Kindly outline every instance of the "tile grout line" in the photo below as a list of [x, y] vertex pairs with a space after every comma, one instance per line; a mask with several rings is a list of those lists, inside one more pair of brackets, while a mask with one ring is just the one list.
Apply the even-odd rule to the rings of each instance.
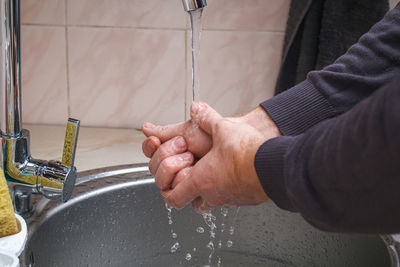
[[67, 1], [69, 0], [64, 0], [65, 8], [65, 26], [64, 24], [65, 30], [65, 43], [66, 41], [65, 47], [66, 67], [67, 93], [67, 109], [68, 117], [71, 117], [71, 108], [70, 89], [70, 84], [69, 65], [69, 47], [68, 28], [68, 14], [67, 9], [68, 5]]
[[[70, 24], [66, 23], [65, 25], [53, 24], [31, 23], [24, 23], [21, 25], [28, 26], [44, 26], [59, 27], [63, 27], [68, 26], [66, 27], [89, 28], [94, 28], [117, 29], [129, 29], [148, 30], [152, 30], [173, 31], [186, 31], [190, 29], [186, 28], [165, 28], [157, 27], [123, 26], [101, 25], [96, 25], [74, 24]], [[260, 33], [285, 33], [285, 30], [275, 30], [271, 29], [267, 30], [245, 29], [233, 29], [213, 28], [203, 28], [202, 31], [205, 32], [209, 31], [210, 32], [237, 32]]]

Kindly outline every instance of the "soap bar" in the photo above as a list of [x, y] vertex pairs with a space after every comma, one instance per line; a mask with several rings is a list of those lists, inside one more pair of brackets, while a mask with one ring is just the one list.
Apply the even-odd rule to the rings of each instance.
[[5, 177], [4, 178], [4, 173], [2, 169], [0, 169], [0, 237], [16, 234], [20, 231], [20, 225], [14, 214], [14, 210], [10, 195]]

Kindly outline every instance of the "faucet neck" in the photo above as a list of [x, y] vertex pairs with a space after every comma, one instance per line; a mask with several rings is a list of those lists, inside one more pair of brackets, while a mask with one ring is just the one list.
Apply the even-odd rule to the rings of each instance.
[[9, 137], [19, 137], [22, 131], [21, 114], [21, 71], [20, 52], [21, 48], [20, 41], [20, 0], [0, 0], [0, 24], [1, 44], [0, 67], [0, 127], [2, 136]]
[[206, 6], [207, 6], [207, 4], [206, 0], [182, 0], [183, 6], [184, 6], [184, 10], [188, 12], [203, 8]]

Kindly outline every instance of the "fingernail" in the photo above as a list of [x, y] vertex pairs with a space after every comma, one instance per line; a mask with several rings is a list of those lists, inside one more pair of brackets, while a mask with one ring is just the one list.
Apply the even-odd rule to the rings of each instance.
[[151, 123], [148, 123], [148, 122], [144, 124], [143, 127], [149, 129], [151, 129], [155, 127], [155, 125]]
[[181, 161], [190, 161], [192, 156], [191, 155], [190, 153], [187, 153], [180, 155], [179, 158]]
[[181, 149], [185, 148], [186, 144], [186, 143], [183, 137], [177, 137], [174, 141], [173, 143], [176, 149]]

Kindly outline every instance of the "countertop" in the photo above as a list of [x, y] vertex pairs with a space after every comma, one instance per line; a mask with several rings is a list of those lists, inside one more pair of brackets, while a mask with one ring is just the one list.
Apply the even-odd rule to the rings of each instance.
[[[97, 168], [136, 163], [145, 163], [149, 161], [143, 154], [141, 148], [141, 143], [145, 138], [142, 132], [134, 129], [93, 128], [91, 127], [80, 127], [75, 164], [79, 172]], [[24, 124], [23, 128], [30, 131], [31, 149], [32, 157], [39, 159], [50, 160], [61, 160], [65, 134], [65, 126], [34, 125], [30, 124]]]

